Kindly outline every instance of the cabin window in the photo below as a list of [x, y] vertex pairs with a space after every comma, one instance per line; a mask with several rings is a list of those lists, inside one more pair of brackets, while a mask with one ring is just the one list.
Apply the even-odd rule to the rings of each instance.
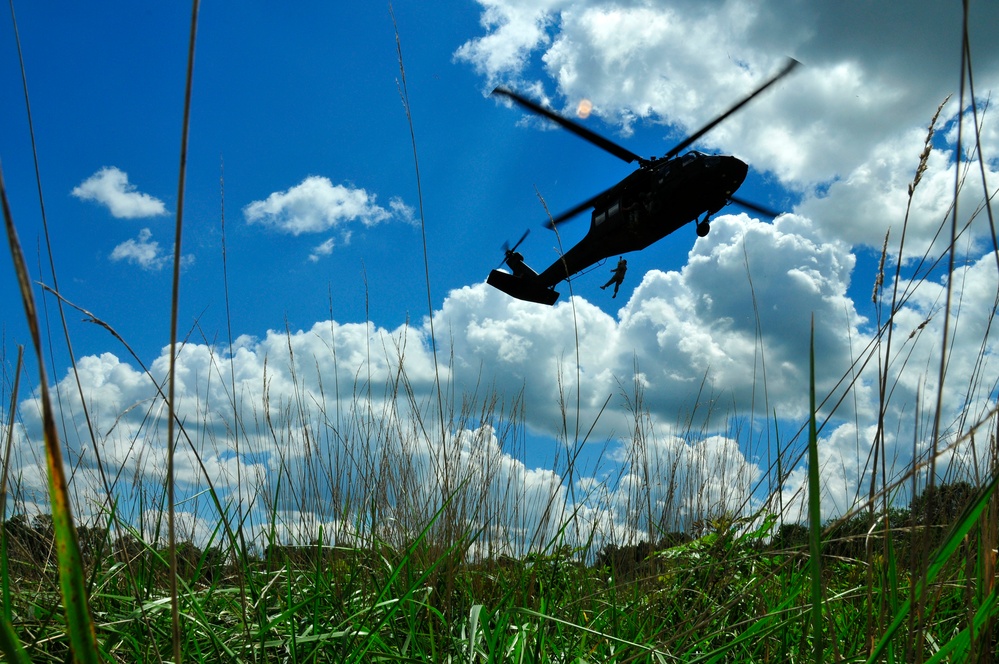
[[614, 217], [619, 213], [620, 209], [620, 202], [615, 202], [609, 209], [607, 213], [609, 217]]
[[599, 225], [604, 222], [606, 218], [606, 213], [601, 211], [598, 215], [595, 211], [594, 215], [593, 220], [594, 225]]

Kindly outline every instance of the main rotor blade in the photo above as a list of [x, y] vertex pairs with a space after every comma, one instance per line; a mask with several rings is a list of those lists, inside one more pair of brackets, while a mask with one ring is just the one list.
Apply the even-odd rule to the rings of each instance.
[[729, 198], [731, 203], [752, 211], [756, 212], [766, 217], [775, 218], [781, 214], [780, 212], [767, 208], [738, 197], [733, 196]]
[[545, 223], [545, 228], [551, 230], [557, 225], [569, 220], [587, 209], [592, 207], [603, 197], [615, 188], [616, 186], [608, 189], [590, 198], [570, 209], [563, 212]]
[[635, 161], [642, 162], [647, 160], [608, 139], [601, 136], [583, 126], [548, 109], [544, 108], [536, 103], [518, 94], [506, 89], [498, 87], [493, 90], [493, 94], [506, 96], [522, 106], [535, 113], [543, 116], [553, 121], [584, 139], [628, 163]]
[[783, 69], [759, 87], [753, 92], [725, 112], [680, 143], [664, 155], [665, 159], [672, 158], [688, 147], [716, 126], [736, 112], [765, 90], [789, 73], [801, 63], [790, 57], [789, 60]]

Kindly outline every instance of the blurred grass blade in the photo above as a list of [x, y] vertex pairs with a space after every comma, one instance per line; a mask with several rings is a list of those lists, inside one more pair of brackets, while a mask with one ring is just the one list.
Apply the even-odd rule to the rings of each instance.
[[27, 321], [35, 351], [39, 375], [39, 396], [42, 408], [43, 432], [53, 527], [60, 583], [71, 650], [76, 661], [90, 664], [99, 662], [95, 628], [88, 608], [83, 565], [71, 511], [68, 489], [44, 364], [38, 320], [28, 272], [13, 222], [2, 173], [0, 168], [0, 193], [7, 236]]
[[4, 656], [4, 661], [16, 662], [23, 664], [30, 664], [31, 660], [21, 645], [8, 618], [5, 615], [0, 621], [0, 651]]
[[[20, 375], [23, 365], [23, 347], [19, 344], [9, 409], [9, 419], [6, 429], [3, 459], [0, 463], [0, 521], [5, 522], [7, 513], [6, 499], [8, 492], [8, 472], [10, 467], [13, 444], [13, 434]], [[2, 601], [2, 615], [4, 620], [8, 622], [12, 620], [9, 570], [8, 565], [9, 559], [7, 549], [8, 540], [6, 527], [0, 527], [0, 593]]]
[[810, 370], [809, 391], [808, 479], [809, 542], [810, 546], [811, 598], [811, 626], [813, 633], [812, 637], [814, 646], [814, 661], [819, 664], [823, 661], [822, 624], [821, 534], [820, 486], [816, 415], [814, 322], [813, 316], [810, 334], [809, 363]]
[[[7, 661], [18, 662], [30, 662], [12, 626], [12, 616], [7, 544], [7, 530], [5, 526], [0, 526], [0, 584], [2, 584], [2, 613], [0, 617], [0, 649]], [[8, 470], [10, 466], [14, 421], [20, 374], [23, 362], [23, 346], [19, 346], [9, 410], [9, 421], [6, 429], [3, 459], [0, 463], [0, 523], [6, 520], [6, 503]]]

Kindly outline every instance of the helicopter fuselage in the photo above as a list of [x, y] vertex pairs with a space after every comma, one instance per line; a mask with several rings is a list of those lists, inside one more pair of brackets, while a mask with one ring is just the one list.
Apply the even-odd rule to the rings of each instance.
[[514, 251], [509, 252], [505, 261], [513, 274], [492, 270], [487, 282], [516, 298], [552, 305], [559, 295], [552, 289], [555, 285], [594, 264], [609, 257], [640, 250], [674, 232], [683, 226], [704, 216], [704, 222], [725, 206], [746, 177], [748, 165], [733, 156], [711, 155], [691, 151], [674, 159], [649, 161], [594, 201], [589, 231], [578, 243], [539, 274], [525, 264], [522, 255]]

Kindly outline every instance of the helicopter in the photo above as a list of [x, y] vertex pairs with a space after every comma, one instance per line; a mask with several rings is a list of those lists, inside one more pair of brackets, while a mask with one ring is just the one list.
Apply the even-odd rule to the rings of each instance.
[[644, 158], [579, 124], [505, 88], [499, 87], [493, 90], [494, 95], [506, 97], [532, 112], [549, 119], [578, 136], [628, 163], [638, 162], [638, 168], [617, 184], [551, 219], [544, 225], [551, 230], [592, 207], [590, 229], [581, 240], [540, 273], [530, 268], [517, 250], [529, 233], [529, 228], [512, 247], [504, 243], [504, 261], [511, 271], [491, 270], [486, 282], [514, 298], [552, 306], [560, 295], [554, 289], [556, 284], [611, 256], [641, 250], [694, 220], [697, 235], [702, 238], [710, 232], [710, 217], [731, 203], [770, 217], [776, 217], [778, 213], [734, 195], [748, 174], [748, 164], [733, 156], [707, 154], [694, 150], [680, 154], [700, 138], [794, 69], [799, 63], [791, 58], [781, 70], [733, 106], [660, 157]]

